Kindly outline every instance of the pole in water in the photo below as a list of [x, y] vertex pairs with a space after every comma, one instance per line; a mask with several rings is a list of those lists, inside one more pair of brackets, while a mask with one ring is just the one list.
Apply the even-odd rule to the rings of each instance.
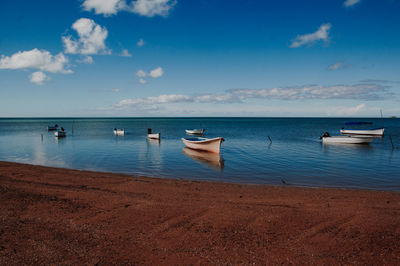
[[74, 133], [74, 121], [73, 119], [72, 130], [72, 136]]
[[391, 135], [389, 135], [389, 139], [391, 143], [392, 147], [392, 150], [395, 148], [393, 142], [392, 143], [392, 139]]
[[41, 141], [43, 141], [43, 134], [41, 134]]
[[272, 141], [269, 135], [268, 137], [269, 140], [272, 144]]

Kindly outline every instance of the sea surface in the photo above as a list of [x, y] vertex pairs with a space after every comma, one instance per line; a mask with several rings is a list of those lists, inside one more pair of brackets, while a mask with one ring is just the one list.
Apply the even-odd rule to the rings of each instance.
[[[155, 177], [244, 183], [281, 185], [283, 180], [289, 185], [295, 186], [351, 188], [400, 191], [400, 119], [350, 118], [45, 118], [1, 118], [0, 123], [0, 160], [75, 169], [113, 172]], [[371, 145], [323, 145], [318, 138], [327, 130], [332, 135], [339, 135], [339, 130], [349, 121], [369, 121], [374, 123], [372, 127], [385, 126], [385, 138], [376, 138]], [[184, 148], [181, 138], [186, 136], [185, 129], [204, 127], [206, 137], [223, 137], [222, 154], [217, 155]], [[47, 126], [57, 124], [64, 127], [67, 132], [67, 138], [59, 139], [54, 137], [54, 132], [47, 132]], [[147, 139], [147, 128], [152, 128], [154, 133], [161, 132], [161, 141]], [[126, 136], [113, 136], [114, 127], [126, 129]]]

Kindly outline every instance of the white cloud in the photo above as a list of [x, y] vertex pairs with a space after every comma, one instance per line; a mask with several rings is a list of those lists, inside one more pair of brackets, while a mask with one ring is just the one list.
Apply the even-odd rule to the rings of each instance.
[[65, 53], [74, 54], [85, 54], [83, 55], [97, 54], [101, 53], [106, 54], [110, 53], [109, 49], [105, 46], [105, 41], [108, 35], [107, 29], [97, 24], [92, 20], [87, 18], [80, 18], [71, 26], [77, 33], [80, 39], [76, 40], [71, 36], [63, 36], [62, 39], [65, 49]]
[[383, 95], [386, 91], [386, 87], [378, 84], [357, 84], [355, 85], [344, 85], [322, 86], [313, 85], [309, 86], [297, 87], [275, 88], [265, 89], [234, 89], [228, 90], [228, 93], [235, 95], [241, 100], [253, 98], [255, 99], [259, 98], [263, 98], [283, 100], [292, 100], [315, 99], [352, 99], [375, 100], [382, 99]]
[[79, 60], [77, 60], [77, 62], [89, 64], [93, 64], [94, 60], [93, 60], [92, 56], [84, 56], [83, 59]]
[[171, 94], [165, 94], [155, 97], [137, 98], [125, 99], [119, 102], [114, 106], [118, 108], [128, 107], [134, 105], [152, 105], [157, 104], [172, 103], [187, 102], [191, 102], [194, 100], [190, 97], [185, 95]]
[[303, 45], [308, 44], [312, 44], [320, 40], [325, 42], [329, 40], [329, 30], [331, 29], [331, 25], [332, 24], [328, 23], [326, 24], [322, 24], [316, 32], [308, 34], [302, 35], [298, 35], [292, 42], [290, 46], [290, 48], [297, 48]]
[[132, 57], [132, 56], [127, 49], [123, 49], [121, 55], [121, 56], [126, 57]]
[[131, 3], [132, 5], [131, 11], [135, 13], [143, 16], [152, 17], [156, 15], [163, 16], [168, 16], [169, 12], [173, 7], [176, 3], [176, 1], [172, 0], [136, 0]]
[[0, 69], [23, 69], [30, 68], [55, 73], [72, 73], [72, 71], [65, 68], [68, 63], [68, 58], [64, 56], [64, 54], [60, 53], [54, 56], [49, 52], [45, 50], [40, 50], [36, 48], [29, 51], [20, 51], [10, 56], [6, 56], [2, 55], [0, 61]]
[[105, 16], [115, 15], [120, 11], [125, 11], [134, 13], [143, 16], [152, 17], [157, 15], [165, 17], [169, 15], [170, 10], [174, 7], [177, 2], [176, 0], [138, 0], [129, 2], [129, 4], [124, 0], [85, 0], [82, 5], [83, 9], [87, 11], [94, 10], [96, 14], [102, 14]]
[[338, 62], [336, 63], [335, 63], [329, 66], [328, 67], [329, 70], [333, 71], [341, 69], [349, 68], [350, 66], [350, 65], [343, 62]]
[[346, 7], [351, 7], [359, 3], [361, 0], [347, 0], [342, 4]]
[[141, 77], [142, 78], [147, 76], [147, 75], [143, 70], [139, 70], [136, 72], [136, 76]]
[[49, 78], [48, 78], [46, 74], [40, 71], [36, 72], [35, 72], [30, 75], [30, 82], [39, 85], [44, 85], [42, 84], [46, 81], [51, 79]]
[[137, 42], [137, 46], [140, 47], [142, 47], [145, 43], [146, 42], [142, 39], [141, 39]]
[[350, 116], [354, 115], [365, 109], [366, 105], [363, 103], [353, 107], [339, 107], [334, 110], [333, 109], [334, 113], [330, 112], [327, 114], [331, 115], [335, 114], [333, 115], [344, 116], [342, 115]]
[[149, 71], [151, 72], [147, 75], [153, 78], [158, 78], [162, 76], [163, 74], [164, 73], [162, 68], [160, 67], [157, 68], [151, 71]]
[[[297, 87], [259, 89], [231, 89], [222, 94], [205, 94], [192, 96], [177, 94], [162, 95], [155, 97], [136, 98], [126, 99], [119, 102], [113, 107], [120, 108], [130, 107], [132, 105], [136, 105], [157, 107], [158, 104], [179, 103], [186, 103], [190, 102], [199, 103], [243, 103], [249, 100], [259, 100], [263, 99], [272, 100], [331, 100], [335, 99], [358, 100], [379, 100], [384, 98], [389, 95], [386, 91], [387, 87], [376, 84], [358, 84], [354, 85], [344, 85], [322, 86], [317, 85]], [[360, 106], [355, 110], [360, 110], [364, 106]]]
[[136, 76], [139, 77], [139, 82], [142, 84], [144, 84], [148, 82], [143, 78], [145, 77], [158, 78], [162, 76], [163, 74], [164, 73], [162, 68], [161, 67], [157, 67], [159, 68], [154, 69], [148, 73], [142, 70], [138, 70], [136, 73]]
[[92, 9], [94, 10], [96, 14], [102, 14], [105, 16], [115, 15], [120, 9], [124, 8], [125, 4], [125, 2], [120, 0], [85, 0], [82, 5], [83, 9], [87, 11], [91, 11]]
[[113, 92], [117, 93], [121, 91], [118, 89], [112, 89], [112, 93]]

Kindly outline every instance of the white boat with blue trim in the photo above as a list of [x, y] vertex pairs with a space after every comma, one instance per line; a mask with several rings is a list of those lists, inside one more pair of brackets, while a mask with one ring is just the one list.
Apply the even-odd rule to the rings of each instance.
[[203, 128], [199, 129], [187, 129], [184, 131], [188, 134], [195, 135], [202, 135], [204, 133], [205, 129]]
[[222, 137], [212, 138], [194, 137], [192, 138], [182, 138], [182, 142], [189, 148], [197, 150], [202, 150], [216, 153], [220, 153], [221, 147], [221, 145], [224, 140]]
[[332, 136], [327, 132], [325, 132], [323, 136], [319, 138], [322, 139], [323, 144], [367, 144], [371, 143], [374, 139], [374, 137], [372, 136], [353, 136], [349, 135], [339, 136]]
[[344, 129], [344, 128], [340, 130], [341, 135], [342, 134], [357, 135], [380, 136], [383, 136], [384, 134], [384, 128], [366, 129]]

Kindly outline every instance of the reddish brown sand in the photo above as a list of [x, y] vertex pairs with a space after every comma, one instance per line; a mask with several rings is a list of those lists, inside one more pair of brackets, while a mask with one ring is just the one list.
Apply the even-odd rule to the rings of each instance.
[[124, 175], [60, 169], [4, 162], [0, 162], [0, 264], [211, 264], [362, 264], [391, 265], [400, 264], [400, 193], [353, 190], [321, 189], [216, 183], [148, 178], [136, 178]]

